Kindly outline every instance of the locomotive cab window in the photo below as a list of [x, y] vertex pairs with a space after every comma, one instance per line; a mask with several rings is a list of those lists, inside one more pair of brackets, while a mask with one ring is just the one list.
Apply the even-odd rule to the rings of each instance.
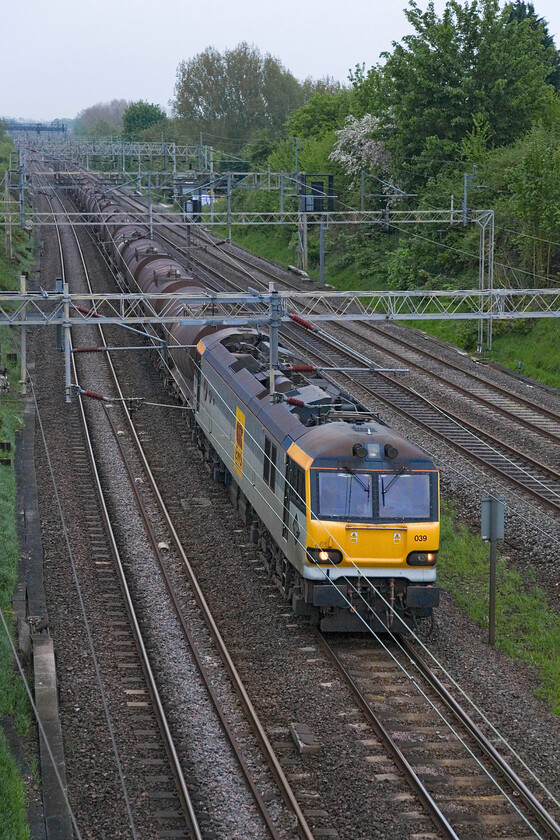
[[263, 472], [263, 478], [265, 482], [274, 493], [276, 482], [276, 472], [277, 468], [276, 464], [277, 458], [277, 448], [266, 436], [265, 438]]
[[303, 512], [305, 512], [306, 508], [305, 471], [294, 461], [288, 457], [286, 468], [286, 476], [287, 494], [291, 502]]
[[431, 519], [430, 478], [429, 474], [382, 474], [378, 476], [379, 508], [379, 517], [385, 519], [398, 519], [427, 520]]
[[312, 502], [313, 516], [322, 519], [336, 519], [346, 521], [431, 521], [437, 519], [437, 475], [433, 473], [413, 473], [401, 471], [392, 473], [361, 472], [348, 469], [343, 471], [337, 470], [312, 470]]
[[319, 504], [321, 516], [347, 519], [372, 517], [372, 474], [353, 474], [346, 472], [320, 472], [319, 477]]

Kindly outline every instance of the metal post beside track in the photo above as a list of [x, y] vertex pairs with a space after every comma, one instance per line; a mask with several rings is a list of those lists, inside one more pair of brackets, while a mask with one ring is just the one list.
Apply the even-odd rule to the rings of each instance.
[[[26, 326], [22, 324], [21, 331], [20, 362], [20, 395], [25, 396], [27, 392], [27, 343]], [[20, 276], [20, 288], [21, 294], [26, 294], [27, 290], [27, 277], [23, 272]], [[23, 313], [23, 317], [25, 317], [25, 306], [24, 304]]]
[[64, 317], [64, 341], [65, 363], [65, 383], [66, 403], [71, 403], [71, 337], [70, 314], [70, 305], [71, 301], [69, 293], [69, 285], [64, 282], [63, 286], [64, 300], [63, 298]]
[[278, 292], [275, 288], [274, 283], [270, 281], [269, 288], [270, 297], [269, 308], [269, 313], [270, 317], [269, 326], [269, 391], [272, 396], [275, 390], [275, 370], [278, 364], [278, 340], [279, 328], [281, 324], [282, 308], [282, 301]]
[[489, 596], [489, 645], [494, 647], [495, 641], [496, 586], [497, 560], [497, 540], [504, 540], [504, 496], [490, 496], [482, 499], [481, 534], [482, 540], [490, 542], [490, 573]]

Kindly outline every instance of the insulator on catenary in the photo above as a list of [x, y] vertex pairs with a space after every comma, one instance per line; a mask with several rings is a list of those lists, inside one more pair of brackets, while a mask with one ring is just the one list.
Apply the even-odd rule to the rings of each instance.
[[104, 352], [106, 348], [98, 346], [86, 346], [80, 347], [73, 348], [72, 352], [75, 353]]
[[318, 370], [316, 366], [312, 365], [307, 365], [303, 364], [301, 365], [293, 365], [289, 367], [290, 372], [315, 372]]
[[292, 397], [288, 397], [287, 396], [286, 401], [287, 404], [299, 407], [304, 407], [306, 403], [302, 400], [297, 398]]
[[83, 307], [75, 304], [74, 308], [81, 313], [86, 315], [88, 317], [102, 317], [93, 309], [88, 309], [87, 307]]
[[80, 392], [82, 396], [85, 396], [94, 399], [106, 402], [111, 402], [111, 399], [97, 392], [87, 389]]
[[298, 315], [294, 313], [290, 313], [289, 316], [294, 322], [307, 329], [312, 331], [316, 331], [316, 327], [309, 321]]

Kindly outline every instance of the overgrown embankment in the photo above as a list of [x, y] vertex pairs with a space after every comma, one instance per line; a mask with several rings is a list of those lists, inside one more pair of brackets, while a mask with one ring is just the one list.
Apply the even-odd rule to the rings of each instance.
[[[16, 431], [23, 425], [23, 404], [18, 395], [19, 381], [18, 337], [15, 329], [3, 326], [0, 330], [0, 370], [6, 367], [11, 390], [0, 393], [0, 442], [10, 443], [10, 449], [2, 451], [6, 463], [0, 465], [0, 604], [4, 620], [0, 626], [0, 714], [3, 722], [10, 721], [20, 735], [28, 734], [31, 724], [30, 709], [23, 683], [17, 674], [11, 643], [7, 633], [12, 631], [12, 595], [17, 578], [17, 571], [20, 552], [16, 529], [14, 456]], [[12, 840], [26, 840], [29, 836], [26, 814], [26, 785], [20, 774], [2, 726], [0, 729], [0, 836]], [[12, 230], [11, 256], [6, 254], [5, 226], [3, 224], [0, 245], [0, 291], [19, 289], [19, 273], [29, 270], [32, 262], [32, 243], [28, 234], [18, 229]], [[0, 130], [0, 179], [8, 167], [13, 145]], [[3, 200], [0, 210], [5, 212], [5, 204]]]

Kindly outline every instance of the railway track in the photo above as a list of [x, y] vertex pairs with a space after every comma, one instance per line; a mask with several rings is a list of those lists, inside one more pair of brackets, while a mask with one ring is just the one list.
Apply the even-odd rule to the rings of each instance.
[[[353, 324], [336, 323], [336, 335], [348, 337], [346, 343], [353, 347], [357, 339], [372, 349], [388, 356], [396, 363], [416, 370], [430, 380], [474, 403], [500, 415], [553, 442], [560, 444], [560, 412], [553, 411], [491, 381], [478, 374], [413, 343], [405, 337], [399, 337], [370, 322]], [[316, 288], [314, 283], [295, 283], [287, 281], [285, 276], [279, 279], [281, 271], [268, 271], [263, 260], [240, 254], [239, 249], [230, 253], [226, 244], [214, 250], [209, 261], [209, 251], [202, 260], [198, 251], [197, 263], [203, 265], [205, 282], [213, 279], [216, 290], [230, 289], [246, 291], [247, 285], [259, 285], [266, 291], [268, 282], [275, 282], [280, 288], [293, 289], [301, 292], [306, 287]], [[177, 249], [179, 254], [186, 257], [186, 251], [175, 243], [171, 227], [169, 236], [163, 241]], [[212, 237], [206, 233], [198, 236], [209, 247]], [[444, 373], [426, 367], [425, 360], [439, 367]], [[224, 272], [225, 268], [239, 275], [235, 280]], [[223, 265], [223, 270], [216, 274], [216, 263]], [[440, 406], [445, 409], [445, 400]], [[464, 385], [456, 379], [463, 379]]]
[[[351, 376], [343, 373], [337, 374], [348, 382], [347, 387], [352, 391], [359, 385], [361, 402], [379, 400], [482, 465], [526, 491], [553, 510], [560, 509], [560, 473], [546, 463], [541, 462], [505, 443], [502, 439], [445, 408], [427, 400], [410, 388], [386, 374], [372, 371], [371, 366], [364, 363], [364, 356], [323, 331], [300, 333], [293, 327], [284, 325], [280, 328], [283, 340], [294, 352], [321, 367], [343, 367], [364, 365], [364, 372], [354, 371]], [[546, 438], [560, 442], [555, 430], [560, 431], [560, 417], [545, 409], [538, 411], [527, 401], [510, 397], [507, 408], [505, 389], [497, 389], [497, 403], [492, 397], [492, 385], [478, 376], [478, 394], [449, 381], [447, 377], [433, 375], [438, 382], [470, 399], [500, 412], [513, 422], [520, 422], [537, 434], [544, 434]], [[204, 279], [206, 283], [211, 272], [216, 282], [239, 290], [240, 286], [221, 272], [217, 274], [209, 262], [204, 262]], [[350, 337], [359, 334], [357, 329], [336, 326]], [[408, 357], [391, 353], [396, 360], [409, 364]], [[222, 260], [220, 253], [215, 259]], [[247, 288], [243, 282], [241, 288]]]
[[[408, 764], [417, 770], [424, 788], [432, 787], [427, 796], [438, 805], [440, 813], [438, 828], [445, 836], [514, 838], [522, 840], [531, 836], [558, 837], [558, 829], [552, 819], [540, 813], [540, 826], [533, 827], [527, 810], [531, 801], [517, 809], [511, 804], [521, 795], [524, 785], [510, 780], [515, 786], [510, 794], [490, 792], [483, 786], [482, 777], [487, 774], [476, 751], [482, 748], [479, 743], [470, 747], [469, 759], [459, 756], [452, 745], [449, 753], [443, 754], [443, 742], [455, 740], [441, 736], [441, 716], [421, 718], [417, 703], [410, 699], [410, 683], [403, 695], [390, 685], [388, 674], [395, 660], [396, 653], [374, 665], [359, 652], [343, 650], [340, 658], [349, 660], [348, 669], [349, 677], [357, 684], [362, 684], [370, 710], [385, 718], [387, 729], [392, 729], [393, 741], [406, 742]], [[378, 775], [388, 778], [392, 771], [384, 772], [384, 754], [371, 755], [370, 766], [381, 771]], [[404, 653], [404, 668], [410, 670], [412, 652]], [[435, 748], [432, 754], [425, 751], [430, 738], [434, 738]], [[335, 344], [329, 349], [331, 363], [339, 349]], [[440, 702], [433, 696], [429, 712], [434, 713], [434, 705]], [[412, 682], [415, 692], [419, 681], [415, 671]], [[369, 367], [364, 365], [364, 377], [371, 374]], [[367, 682], [364, 672], [371, 672], [372, 680]], [[373, 701], [381, 705], [373, 708]], [[505, 787], [505, 779], [498, 783]]]
[[[320, 649], [326, 653], [351, 691], [366, 719], [382, 742], [388, 754], [373, 751], [367, 758], [377, 780], [387, 782], [394, 771], [388, 760], [389, 755], [426, 809], [437, 830], [446, 838], [458, 839], [499, 837], [503, 840], [529, 840], [533, 838], [560, 838], [557, 817], [544, 808], [540, 800], [547, 797], [542, 787], [535, 796], [518, 773], [528, 775], [526, 766], [516, 772], [502, 756], [489, 738], [454, 698], [451, 692], [420, 656], [415, 646], [403, 640], [375, 644], [372, 640], [330, 639], [316, 633]], [[366, 738], [362, 741], [367, 746], [375, 745]], [[558, 803], [551, 802], [551, 806], [558, 812]]]
[[[377, 351], [386, 355], [395, 362], [415, 370], [428, 380], [436, 383], [470, 401], [485, 408], [492, 414], [499, 414], [542, 437], [560, 445], [560, 413], [543, 406], [535, 406], [535, 402], [486, 379], [473, 370], [466, 371], [465, 368], [447, 359], [443, 359], [429, 350], [370, 323], [360, 323], [356, 325], [345, 325], [344, 330]], [[441, 373], [428, 367], [426, 363], [440, 369]]]
[[[219, 725], [236, 760], [245, 786], [250, 792], [263, 824], [263, 833], [275, 840], [297, 836], [313, 840], [313, 835], [236, 670], [211, 615], [166, 509], [123, 398], [109, 353], [103, 353], [110, 366], [120, 405], [107, 409], [87, 411], [80, 398], [80, 410], [87, 429], [86, 414], [97, 415], [94, 435], [99, 438], [99, 423], [109, 428], [127, 474], [148, 540], [169, 594], [184, 638], [185, 656], [191, 656], [219, 721]], [[99, 447], [109, 447], [105, 431], [102, 444], [88, 441], [83, 452], [78, 437], [74, 440], [73, 450], [79, 478], [87, 478], [86, 450], [90, 468], [95, 470], [98, 497], [84, 496], [84, 519], [90, 529], [91, 546], [99, 576], [101, 599], [107, 607], [105, 621], [115, 637], [115, 655], [120, 658], [123, 672], [130, 675], [124, 681], [127, 707], [135, 712], [131, 719], [140, 740], [139, 761], [153, 768], [169, 761], [174, 779], [174, 790], [146, 787], [147, 795], [168, 804], [155, 810], [154, 819], [166, 820], [159, 830], [160, 836], [180, 836], [178, 822], [183, 821], [188, 837], [201, 838], [213, 825], [204, 817], [208, 806], [204, 792], [204, 778], [199, 776], [194, 786], [195, 804], [192, 798], [193, 778], [196, 756], [183, 734], [177, 747], [170, 731], [177, 730], [177, 713], [173, 711], [174, 725], [168, 722], [157, 684], [168, 677], [161, 666], [152, 664], [155, 653], [153, 640], [144, 641], [140, 626], [148, 623], [145, 614], [137, 620], [129, 587], [137, 588], [139, 583], [131, 581], [131, 561], [121, 561], [102, 492], [111, 492], [113, 510], [115, 493], [122, 497], [129, 492], [115, 486], [108, 488], [107, 472], [101, 479], [95, 467], [99, 460]], [[221, 661], [228, 674], [234, 697], [229, 708], [225, 708], [215, 685], [205, 664], [207, 660]], [[177, 594], [168, 569], [179, 563], [188, 576], [190, 592]], [[231, 708], [238, 700], [243, 706], [247, 730], [241, 744], [234, 730], [244, 729], [238, 720], [234, 727], [229, 719]], [[81, 357], [74, 376], [91, 377], [93, 363]], [[136, 649], [140, 652], [144, 681], [137, 672]], [[157, 733], [164, 741], [159, 757], [156, 751]], [[118, 475], [120, 471], [115, 458], [111, 471]], [[118, 594], [122, 590], [127, 618]], [[278, 826], [278, 800], [283, 801]], [[88, 276], [85, 261], [81, 253], [84, 276]], [[193, 624], [202, 628], [193, 633]], [[276, 809], [276, 820], [270, 815]]]
[[560, 506], [560, 474], [555, 470], [508, 445], [498, 438], [466, 421], [459, 416], [439, 408], [402, 383], [397, 383], [388, 375], [372, 371], [364, 362], [363, 356], [325, 335], [318, 336], [314, 333], [308, 333], [303, 337], [294, 333], [294, 327], [282, 330], [284, 342], [320, 367], [345, 367], [362, 363], [364, 372], [354, 371], [350, 374], [340, 373], [336, 376], [346, 379], [353, 391], [363, 401], [378, 400], [392, 408], [465, 454], [527, 491], [535, 498], [556, 511]]
[[[165, 774], [150, 775], [145, 781], [148, 797], [159, 804], [153, 810], [153, 817], [159, 825], [161, 837], [168, 831], [178, 831], [178, 826], [187, 831], [187, 836], [196, 840], [202, 837], [178, 754], [163, 706], [128, 584], [125, 566], [107, 507], [106, 496], [97, 467], [93, 438], [83, 400], [79, 399], [76, 405], [79, 422], [72, 425], [72, 447], [75, 470], [83, 489], [81, 501], [83, 519], [87, 531], [99, 589], [99, 602], [103, 607], [97, 616], [106, 626], [122, 673], [126, 675], [122, 679], [123, 702], [130, 714], [129, 720], [139, 741], [135, 750], [124, 750], [136, 765], [135, 771], [147, 776], [145, 769], [166, 767], [171, 772], [172, 786], [165, 783]], [[57, 227], [57, 235], [62, 277], [66, 278], [65, 250]], [[72, 231], [86, 281], [88, 276], [85, 258], [74, 231]], [[137, 822], [129, 796], [125, 793], [131, 826], [135, 835]], [[112, 713], [106, 705], [106, 720], [111, 721]], [[77, 367], [73, 364], [75, 381], [79, 381]], [[114, 739], [116, 757], [124, 747], [118, 747]], [[92, 482], [95, 493], [88, 492]]]
[[[323, 367], [342, 367], [364, 363], [364, 356], [351, 350], [358, 337], [364, 344], [367, 353], [370, 347], [387, 355], [396, 362], [421, 371], [423, 375], [465, 399], [520, 425], [546, 440], [560, 444], [560, 414], [521, 397], [449, 361], [444, 361], [430, 351], [421, 349], [405, 339], [396, 337], [371, 324], [344, 325], [336, 324], [336, 334], [347, 337], [345, 345], [322, 329], [319, 333], [298, 334], [294, 328], [284, 325], [281, 329], [283, 337], [295, 352]], [[353, 372], [352, 377], [339, 374], [348, 381], [350, 390], [357, 384], [362, 390], [361, 401], [379, 400], [487, 468], [521, 488], [553, 510], [560, 509], [560, 473], [547, 462], [540, 461], [504, 442], [502, 438], [452, 412], [446, 399], [428, 400], [406, 385], [383, 373], [373, 373], [364, 365], [364, 373]], [[280, 287], [284, 281], [278, 281], [278, 272], [269, 272], [260, 260], [255, 261], [238, 253], [224, 257], [221, 247], [202, 257], [198, 248], [196, 262], [202, 265], [204, 282], [212, 284], [217, 291], [226, 289], [245, 290], [252, 283], [267, 288], [267, 280], [274, 280]], [[177, 243], [175, 230], [171, 227], [164, 241], [185, 258], [187, 252]], [[444, 370], [443, 374], [427, 369], [425, 365], [414, 360], [415, 355], [439, 365]], [[209, 244], [211, 238], [206, 232], [198, 237]], [[286, 288], [302, 288], [288, 281]], [[464, 385], [454, 381], [453, 377], [462, 377]], [[389, 342], [407, 352], [398, 352]], [[215, 264], [221, 264], [222, 268], [218, 271]], [[232, 280], [231, 271], [237, 274]]]
[[[373, 374], [370, 367], [364, 365], [364, 373], [353, 372], [351, 376], [339, 374], [349, 382], [350, 391], [356, 384], [363, 390], [362, 401], [379, 400], [481, 464], [524, 490], [553, 510], [560, 509], [560, 472], [506, 443], [498, 436], [450, 411], [444, 398], [437, 404], [424, 398], [417, 392], [383, 372]], [[428, 370], [410, 360], [410, 355], [388, 349], [378, 340], [374, 347], [389, 355], [397, 362], [422, 369], [422, 373], [465, 398], [495, 412], [556, 443], [560, 443], [560, 415], [515, 395], [475, 374], [473, 388], [468, 384], [462, 386], [448, 377]], [[283, 325], [281, 331], [284, 341], [297, 353], [323, 367], [345, 367], [364, 364], [364, 356], [350, 349], [357, 335], [368, 344], [372, 335], [379, 337], [382, 331], [375, 326], [361, 324], [355, 327], [337, 325], [337, 332], [349, 337], [346, 347], [325, 332], [300, 334], [292, 327]], [[221, 272], [217, 275], [210, 262], [204, 261], [205, 283], [212, 272], [217, 282], [237, 289], [246, 288], [244, 280], [241, 285]], [[432, 353], [425, 351], [425, 357], [439, 362], [444, 367], [471, 380], [471, 375], [458, 366], [441, 360]], [[226, 262], [219, 251], [213, 258], [232, 268], [239, 259], [250, 267], [251, 261], [236, 254], [234, 263]], [[419, 354], [419, 350], [404, 339], [399, 339], [397, 344]], [[256, 278], [246, 271], [254, 284]], [[258, 273], [264, 272], [259, 262]]]

